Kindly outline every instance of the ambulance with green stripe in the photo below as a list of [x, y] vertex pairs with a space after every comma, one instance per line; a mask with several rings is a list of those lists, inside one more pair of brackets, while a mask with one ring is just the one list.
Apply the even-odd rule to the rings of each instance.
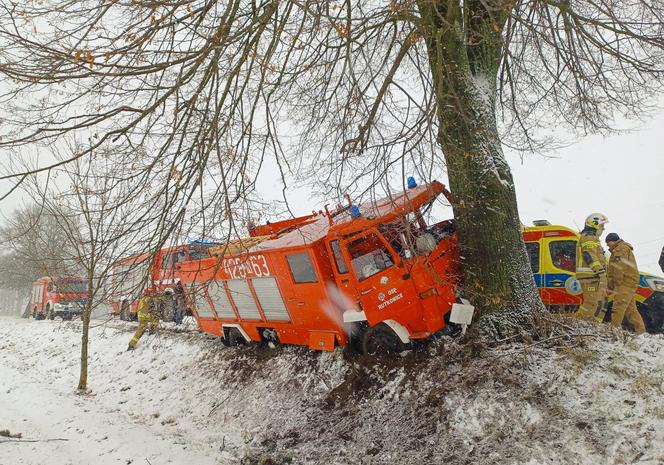
[[[533, 227], [524, 227], [523, 236], [529, 257], [534, 278], [543, 302], [550, 310], [558, 312], [574, 312], [582, 302], [581, 286], [575, 277], [576, 263], [576, 245], [579, 237], [578, 233], [567, 227], [550, 224], [546, 221], [535, 221]], [[636, 293], [637, 307], [643, 317], [648, 333], [664, 333], [664, 278], [644, 273], [641, 273], [639, 286]]]

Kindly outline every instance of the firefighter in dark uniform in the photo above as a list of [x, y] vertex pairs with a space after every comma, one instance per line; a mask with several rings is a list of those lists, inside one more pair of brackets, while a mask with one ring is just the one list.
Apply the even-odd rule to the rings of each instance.
[[631, 245], [624, 241], [615, 233], [609, 233], [605, 239], [611, 253], [608, 268], [608, 288], [614, 295], [611, 320], [612, 326], [620, 328], [625, 318], [638, 334], [645, 332], [645, 326], [642, 318], [636, 306], [635, 296], [640, 280], [640, 276]]
[[605, 215], [595, 212], [587, 217], [584, 228], [580, 233], [576, 254], [576, 276], [581, 286], [583, 294], [583, 302], [575, 316], [586, 320], [603, 319], [606, 302], [607, 292], [606, 259], [600, 242], [600, 238], [604, 230], [604, 225], [609, 222]]
[[144, 291], [144, 295], [139, 301], [137, 313], [139, 324], [134, 335], [130, 341], [127, 350], [134, 350], [143, 334], [147, 330], [153, 331], [157, 329], [159, 325], [159, 299], [157, 291], [151, 288], [149, 288]]

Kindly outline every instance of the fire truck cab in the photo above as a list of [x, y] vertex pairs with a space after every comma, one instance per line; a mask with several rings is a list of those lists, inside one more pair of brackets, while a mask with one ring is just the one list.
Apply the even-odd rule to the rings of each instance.
[[251, 341], [306, 345], [313, 349], [333, 350], [336, 345], [352, 344], [367, 353], [398, 351], [411, 342], [425, 339], [446, 327], [446, 317], [457, 300], [456, 291], [460, 277], [458, 248], [453, 223], [449, 220], [427, 225], [424, 218], [438, 195], [442, 194], [449, 199], [449, 193], [440, 182], [419, 186], [409, 179], [409, 189], [392, 197], [356, 206], [352, 205], [289, 220], [249, 228], [251, 237], [211, 249], [211, 257], [195, 261], [183, 261], [177, 265], [189, 304], [203, 331], [223, 337], [227, 344], [236, 344]]
[[52, 320], [57, 316], [61, 317], [64, 320], [70, 320], [75, 316], [80, 316], [82, 313], [88, 298], [86, 283], [80, 278], [70, 276], [57, 278], [47, 277], [43, 277], [33, 282], [29, 301], [29, 307], [30, 315], [34, 318], [40, 320], [48, 318]]
[[[523, 236], [526, 248], [530, 258], [532, 272], [543, 302], [550, 310], [558, 312], [575, 312], [583, 300], [580, 284], [576, 279], [576, 247], [579, 237], [578, 233], [567, 227], [549, 224], [547, 220], [536, 221], [535, 226], [523, 228]], [[636, 294], [637, 307], [643, 318], [647, 331], [653, 333], [664, 332], [664, 279], [653, 275], [641, 273], [640, 282]], [[609, 295], [608, 311], [605, 320], [610, 322], [610, 309], [612, 305], [612, 299]]]

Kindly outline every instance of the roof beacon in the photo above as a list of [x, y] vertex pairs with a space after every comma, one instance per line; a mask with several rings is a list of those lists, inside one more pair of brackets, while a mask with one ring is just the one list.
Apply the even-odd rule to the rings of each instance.
[[192, 239], [194, 240], [189, 240], [188, 243], [190, 245], [200, 245], [204, 246], [211, 245], [215, 245], [215, 243], [211, 241], [207, 240], [199, 239]]
[[533, 225], [537, 227], [545, 226], [549, 226], [552, 224], [547, 220], [534, 220], [533, 223]]
[[350, 214], [351, 218], [355, 219], [361, 217], [361, 213], [359, 207], [356, 205], [351, 205], [350, 210]]
[[412, 189], [417, 187], [417, 183], [414, 177], [413, 176], [409, 176], [407, 179], [407, 187], [410, 189]]

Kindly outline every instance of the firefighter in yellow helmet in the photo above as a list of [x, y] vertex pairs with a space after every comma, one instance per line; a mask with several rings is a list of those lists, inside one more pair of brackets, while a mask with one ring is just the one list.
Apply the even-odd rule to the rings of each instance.
[[609, 233], [605, 239], [611, 253], [608, 268], [608, 289], [614, 294], [614, 298], [611, 316], [611, 325], [620, 328], [625, 318], [631, 325], [637, 334], [645, 333], [645, 326], [642, 318], [636, 307], [635, 295], [640, 279], [640, 275], [633, 252], [633, 247], [622, 239], [615, 233]]
[[600, 238], [604, 230], [604, 225], [608, 222], [608, 218], [600, 213], [593, 213], [587, 217], [584, 228], [580, 233], [576, 254], [576, 276], [581, 286], [583, 294], [583, 302], [575, 315], [580, 318], [588, 320], [603, 319], [605, 304], [606, 306], [607, 288], [606, 261]]
[[137, 313], [139, 324], [135, 333], [129, 343], [127, 350], [134, 350], [143, 334], [147, 330], [153, 331], [157, 329], [159, 325], [159, 298], [156, 289], [149, 288], [144, 291], [144, 295], [139, 301]]

